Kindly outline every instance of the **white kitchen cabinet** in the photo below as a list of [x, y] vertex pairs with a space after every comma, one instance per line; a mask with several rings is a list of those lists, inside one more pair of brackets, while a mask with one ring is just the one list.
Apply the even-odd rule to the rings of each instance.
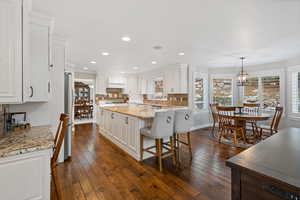
[[0, 189], [1, 199], [6, 200], [50, 200], [50, 185], [51, 179], [50, 166], [50, 162], [52, 151], [52, 149], [49, 149], [40, 151], [12, 156], [0, 159], [0, 175], [1, 179], [0, 184]]
[[[103, 114], [103, 125], [99, 125], [100, 133], [122, 149], [137, 160], [141, 159], [140, 158], [140, 129], [146, 126], [145, 120], [135, 117], [130, 116], [123, 114], [118, 113], [109, 111], [104, 109]], [[145, 158], [150, 157], [150, 154], [145, 153]], [[152, 145], [154, 143], [150, 143], [146, 146]], [[145, 144], [147, 143], [145, 140]]]
[[138, 80], [138, 93], [141, 94], [147, 94], [147, 80], [143, 77], [139, 77]]
[[31, 13], [30, 16], [30, 76], [30, 93], [28, 101], [31, 102], [46, 102], [49, 100], [49, 96], [51, 89], [50, 77], [51, 59], [50, 53], [51, 49], [50, 40], [52, 26], [53, 22], [52, 18], [44, 16], [38, 13]]
[[175, 93], [187, 93], [188, 91], [188, 66], [186, 65], [182, 65], [169, 69], [165, 71], [164, 79], [164, 83], [165, 87], [164, 86], [165, 92], [166, 94]]
[[96, 79], [96, 94], [106, 94], [107, 83], [105, 75], [103, 75], [99, 73], [98, 72]]
[[125, 88], [124, 93], [129, 94], [137, 94], [138, 92], [138, 80], [137, 76], [128, 76], [127, 79], [127, 83]]
[[154, 86], [155, 88], [154, 84], [154, 80], [153, 79], [149, 79], [145, 82], [147, 82], [147, 88], [146, 93], [149, 94], [154, 94]]
[[23, 71], [26, 71], [26, 65], [28, 62], [26, 54], [23, 55], [23, 52], [26, 52], [27, 44], [26, 42], [27, 38], [27, 15], [29, 9], [27, 5], [27, 1], [24, 1], [24, 5], [22, 5], [23, 1], [21, 0], [1, 0], [0, 3], [0, 65], [1, 72], [0, 75], [0, 103], [22, 103], [24, 99], [23, 89], [25, 93], [26, 92], [23, 87], [27, 86], [28, 77], [23, 76]]

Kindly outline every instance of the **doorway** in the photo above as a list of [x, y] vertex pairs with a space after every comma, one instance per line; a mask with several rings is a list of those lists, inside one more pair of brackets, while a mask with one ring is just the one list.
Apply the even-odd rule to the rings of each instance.
[[75, 79], [74, 84], [74, 97], [75, 95], [74, 104], [74, 122], [75, 124], [79, 124], [94, 123], [95, 121], [95, 80], [91, 79]]

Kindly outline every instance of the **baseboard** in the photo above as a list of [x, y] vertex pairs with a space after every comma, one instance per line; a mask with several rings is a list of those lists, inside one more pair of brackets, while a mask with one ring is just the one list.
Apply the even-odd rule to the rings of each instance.
[[205, 128], [211, 127], [214, 125], [211, 123], [207, 124], [205, 124], [194, 126], [193, 126], [192, 130], [197, 130]]

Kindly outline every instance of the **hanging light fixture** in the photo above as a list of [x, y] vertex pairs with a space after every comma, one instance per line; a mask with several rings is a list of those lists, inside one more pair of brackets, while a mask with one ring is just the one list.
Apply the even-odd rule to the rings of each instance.
[[247, 80], [247, 78], [248, 74], [244, 71], [244, 63], [245, 57], [240, 57], [242, 64], [241, 70], [239, 74], [238, 75], [238, 86], [244, 86]]

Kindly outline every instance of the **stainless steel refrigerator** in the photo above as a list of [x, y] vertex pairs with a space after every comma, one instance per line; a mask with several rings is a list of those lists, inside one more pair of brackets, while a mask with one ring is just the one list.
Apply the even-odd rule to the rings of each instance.
[[70, 120], [69, 122], [68, 131], [65, 136], [64, 143], [64, 160], [71, 158], [72, 148], [72, 140], [73, 120], [73, 105], [74, 101], [73, 78], [73, 74], [70, 72], [65, 72], [64, 77], [64, 83], [65, 87], [64, 92], [64, 112], [69, 115]]

